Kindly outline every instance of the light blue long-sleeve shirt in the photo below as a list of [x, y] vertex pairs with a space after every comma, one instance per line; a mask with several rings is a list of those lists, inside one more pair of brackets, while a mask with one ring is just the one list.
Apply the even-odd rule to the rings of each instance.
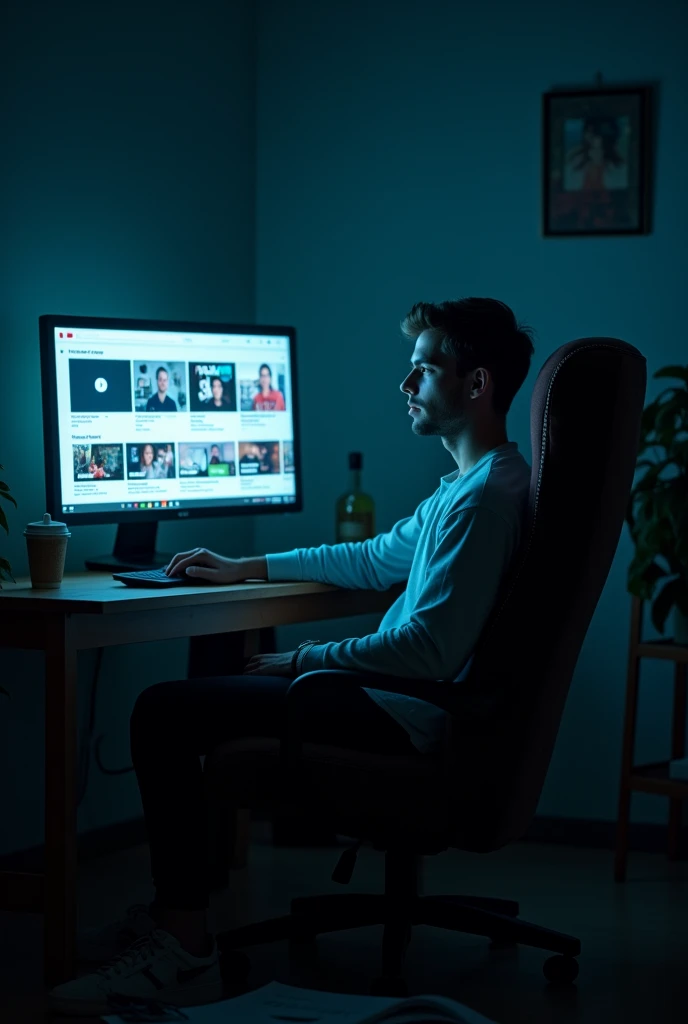
[[[436, 492], [418, 506], [414, 515], [398, 522], [391, 530], [366, 541], [297, 549], [267, 556], [268, 580], [312, 580], [351, 589], [384, 589], [407, 579], [407, 587], [386, 613], [376, 634], [313, 646], [304, 656], [300, 670], [341, 669], [454, 682], [467, 663], [496, 598], [499, 585], [519, 544], [529, 489], [530, 471], [515, 442], [508, 442], [488, 452], [465, 474], [455, 471], [443, 477]], [[444, 712], [418, 699], [368, 688], [364, 691], [406, 730], [417, 749], [426, 753], [436, 749], [441, 735]]]

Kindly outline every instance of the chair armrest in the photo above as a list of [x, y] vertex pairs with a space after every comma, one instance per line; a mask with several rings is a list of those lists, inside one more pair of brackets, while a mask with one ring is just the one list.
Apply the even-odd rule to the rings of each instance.
[[449, 713], [454, 713], [457, 701], [457, 685], [452, 682], [361, 673], [345, 670], [321, 669], [308, 672], [296, 678], [289, 687], [286, 696], [286, 727], [280, 743], [280, 759], [285, 770], [289, 772], [296, 768], [301, 758], [303, 742], [301, 728], [303, 713], [310, 693], [315, 689], [321, 694], [324, 690], [335, 693], [362, 687], [408, 696], [423, 700]]
[[316, 687], [321, 692], [326, 689], [334, 693], [358, 687], [363, 687], [418, 698], [449, 712], [453, 712], [456, 706], [458, 684], [436, 680], [390, 676], [370, 673], [363, 673], [338, 669], [319, 669], [304, 673], [293, 680], [286, 694], [288, 703], [292, 708], [308, 697], [309, 692]]

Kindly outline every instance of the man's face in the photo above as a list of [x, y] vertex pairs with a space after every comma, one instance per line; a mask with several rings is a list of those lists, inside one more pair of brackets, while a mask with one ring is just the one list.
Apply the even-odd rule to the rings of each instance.
[[219, 379], [215, 379], [212, 384], [212, 391], [213, 397], [216, 401], [222, 398], [223, 392], [223, 387], [222, 383]]
[[263, 368], [260, 372], [260, 381], [262, 389], [269, 389], [271, 382], [271, 374], [267, 369]]
[[167, 391], [168, 387], [168, 375], [166, 371], [161, 371], [157, 376], [157, 384], [159, 392], [163, 393]]
[[219, 456], [219, 448], [216, 444], [211, 447], [211, 456]]
[[467, 394], [470, 379], [457, 377], [455, 357], [441, 352], [441, 338], [432, 331], [426, 330], [417, 338], [412, 358], [412, 369], [400, 386], [400, 390], [408, 396], [412, 421], [413, 431], [419, 435], [439, 435], [445, 437], [456, 436], [464, 429], [467, 421]]

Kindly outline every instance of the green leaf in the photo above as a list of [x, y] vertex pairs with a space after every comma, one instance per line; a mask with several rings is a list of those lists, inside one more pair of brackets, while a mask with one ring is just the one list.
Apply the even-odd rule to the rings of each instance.
[[17, 503], [14, 497], [8, 491], [4, 491], [0, 489], [0, 497], [12, 503], [17, 508]]
[[628, 591], [644, 600], [651, 600], [657, 581], [669, 575], [654, 559], [642, 558], [636, 555], [630, 563], [627, 578], [627, 587]]
[[5, 513], [2, 507], [0, 505], [0, 527], [4, 529], [6, 533], [9, 533], [9, 529]]
[[0, 580], [5, 579], [5, 580], [9, 579], [13, 582], [16, 582], [12, 574], [11, 566], [8, 560], [0, 556]]
[[658, 408], [658, 402], [655, 400], [645, 407], [641, 416], [641, 433], [643, 438], [653, 431]]
[[670, 581], [664, 586], [653, 602], [651, 613], [652, 623], [660, 634], [664, 633], [665, 622], [671, 608], [678, 604], [679, 602], [683, 603], [686, 584], [682, 579], [678, 578]]
[[671, 398], [660, 404], [657, 410], [656, 428], [661, 429], [663, 424], [671, 419], [673, 424], [673, 418], [682, 414], [688, 407], [688, 391], [683, 389], [675, 392]]
[[688, 387], [688, 366], [671, 365], [658, 370], [653, 374], [653, 378], [674, 378], [682, 380]]
[[635, 484], [632, 493], [636, 493], [642, 491], [652, 489], [655, 485], [662, 472], [672, 464], [672, 459], [664, 459], [656, 463], [651, 463], [647, 469], [644, 476]]

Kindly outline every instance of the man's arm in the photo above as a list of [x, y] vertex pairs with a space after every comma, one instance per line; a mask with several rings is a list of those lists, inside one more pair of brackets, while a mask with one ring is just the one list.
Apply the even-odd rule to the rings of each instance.
[[360, 638], [312, 646], [304, 655], [299, 667], [301, 673], [322, 669], [342, 669], [411, 678], [416, 677], [451, 680], [457, 676], [473, 650], [496, 599], [499, 586], [513, 556], [517, 541], [512, 528], [501, 517], [487, 509], [470, 509], [450, 514], [442, 525], [437, 547], [429, 561], [424, 584], [409, 621], [399, 626]]
[[288, 552], [255, 557], [227, 558], [202, 548], [176, 554], [166, 568], [168, 575], [188, 575], [222, 584], [229, 584], [249, 579], [265, 579], [273, 582], [292, 580], [300, 581], [311, 580], [352, 589], [373, 589], [384, 590], [408, 577], [428, 505], [434, 496], [419, 505], [413, 516], [398, 522], [389, 532], [360, 543], [350, 543], [298, 549]]
[[244, 579], [268, 579], [267, 558], [264, 556], [259, 557], [243, 558], [239, 560], [245, 572]]
[[408, 578], [428, 505], [434, 496], [421, 503], [413, 516], [400, 521], [388, 532], [362, 542], [327, 545], [311, 548], [302, 548], [287, 552], [266, 555], [268, 577], [269, 581], [286, 580], [311, 580], [351, 589], [372, 589], [382, 591]]

